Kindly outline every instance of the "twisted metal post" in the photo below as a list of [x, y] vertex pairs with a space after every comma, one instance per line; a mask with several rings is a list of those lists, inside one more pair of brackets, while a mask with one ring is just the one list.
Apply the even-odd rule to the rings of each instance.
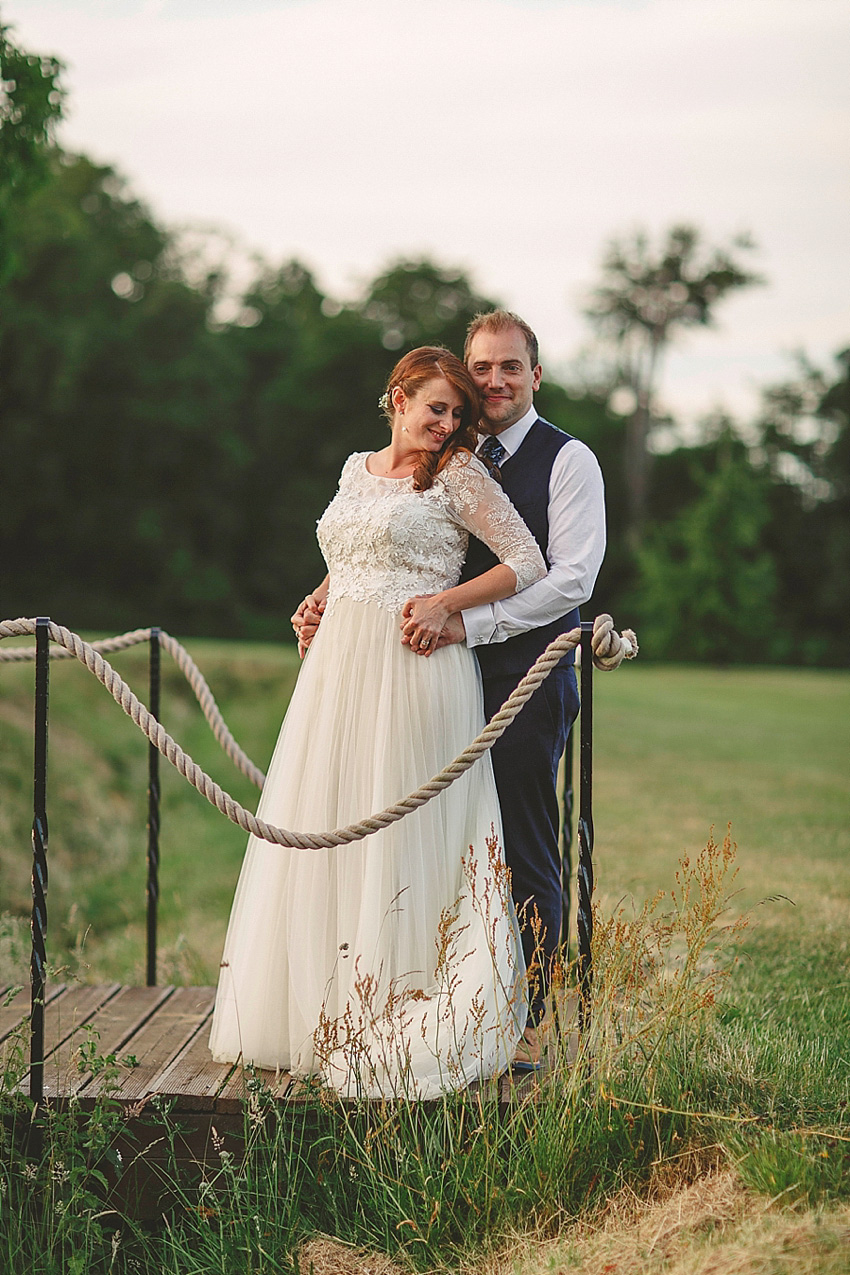
[[[147, 986], [152, 987], [156, 985], [157, 971], [157, 918], [159, 891], [159, 871], [160, 855], [159, 842], [160, 820], [160, 803], [159, 750], [149, 742], [148, 753], [148, 806], [147, 883], [146, 887], [147, 919]], [[153, 719], [158, 720], [160, 716], [160, 685], [161, 675], [160, 628], [152, 627], [150, 633], [149, 664], [149, 690], [150, 712]]]
[[580, 796], [578, 830], [579, 855], [578, 868], [578, 912], [577, 916], [579, 995], [579, 1026], [582, 1030], [588, 1027], [592, 978], [592, 931], [593, 853], [594, 835], [592, 811], [593, 684], [592, 679], [593, 661], [591, 657], [592, 624], [582, 622], [581, 627], [581, 648], [580, 773], [579, 784]]
[[46, 618], [37, 618], [35, 628], [36, 646], [35, 679], [34, 770], [32, 845], [31, 986], [30, 1050], [30, 1097], [37, 1104], [43, 1100], [44, 1068], [44, 1013], [46, 978], [47, 889], [48, 883], [47, 850], [48, 844], [47, 794], [48, 717], [49, 695], [49, 637], [50, 621]]
[[573, 837], [574, 793], [573, 773], [574, 767], [574, 733], [572, 727], [567, 736], [563, 761], [563, 789], [562, 793], [563, 817], [560, 840], [561, 872], [561, 936], [560, 941], [563, 949], [565, 965], [569, 959], [569, 928], [571, 904], [572, 852]]

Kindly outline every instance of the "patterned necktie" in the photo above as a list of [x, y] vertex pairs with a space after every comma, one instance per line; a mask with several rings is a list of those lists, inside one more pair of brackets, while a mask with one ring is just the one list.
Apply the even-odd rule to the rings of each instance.
[[478, 450], [478, 454], [486, 458], [498, 467], [508, 455], [507, 449], [500, 443], [497, 437], [493, 435], [488, 435]]

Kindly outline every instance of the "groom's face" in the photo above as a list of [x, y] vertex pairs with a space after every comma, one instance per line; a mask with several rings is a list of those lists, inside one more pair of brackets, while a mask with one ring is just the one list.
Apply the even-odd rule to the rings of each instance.
[[467, 357], [467, 367], [479, 390], [482, 414], [480, 425], [482, 432], [497, 434], [519, 420], [530, 409], [534, 393], [540, 384], [541, 370], [539, 364], [532, 368], [528, 349], [523, 333], [517, 327], [497, 332], [480, 331], [472, 338]]

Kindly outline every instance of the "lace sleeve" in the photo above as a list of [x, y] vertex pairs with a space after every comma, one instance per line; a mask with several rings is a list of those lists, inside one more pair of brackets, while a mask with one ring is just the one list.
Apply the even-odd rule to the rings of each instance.
[[363, 458], [369, 454], [365, 452], [356, 452], [349, 455], [344, 464], [339, 477], [338, 484], [339, 488], [343, 487], [346, 483], [354, 479], [363, 462]]
[[487, 545], [503, 564], [512, 568], [516, 576], [516, 592], [521, 591], [546, 575], [546, 566], [537, 542], [505, 493], [478, 459], [470, 455], [460, 454], [450, 461], [440, 476], [449, 495], [453, 514], [460, 525]]

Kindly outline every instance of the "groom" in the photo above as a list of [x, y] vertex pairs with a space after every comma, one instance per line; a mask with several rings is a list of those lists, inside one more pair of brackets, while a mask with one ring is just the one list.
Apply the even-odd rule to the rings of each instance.
[[[586, 445], [538, 417], [532, 398], [541, 381], [537, 338], [527, 323], [511, 312], [497, 310], [477, 316], [469, 326], [463, 357], [482, 397], [479, 451], [499, 467], [503, 487], [535, 536], [549, 568], [546, 577], [515, 596], [452, 616], [438, 644], [466, 641], [476, 652], [482, 673], [485, 716], [489, 721], [539, 655], [556, 636], [579, 625], [579, 606], [590, 598], [605, 550], [604, 488], [598, 461]], [[542, 1016], [545, 985], [560, 938], [561, 894], [558, 830], [557, 770], [578, 705], [573, 651], [547, 677], [491, 752], [503, 820], [506, 861], [511, 871], [513, 895], [521, 921], [526, 963], [530, 970], [535, 956], [543, 977], [536, 980], [528, 1028], [518, 1056], [519, 1063], [537, 1064], [541, 1053], [536, 1028]], [[494, 565], [497, 560], [481, 542], [472, 538], [462, 579], [472, 578]]]

